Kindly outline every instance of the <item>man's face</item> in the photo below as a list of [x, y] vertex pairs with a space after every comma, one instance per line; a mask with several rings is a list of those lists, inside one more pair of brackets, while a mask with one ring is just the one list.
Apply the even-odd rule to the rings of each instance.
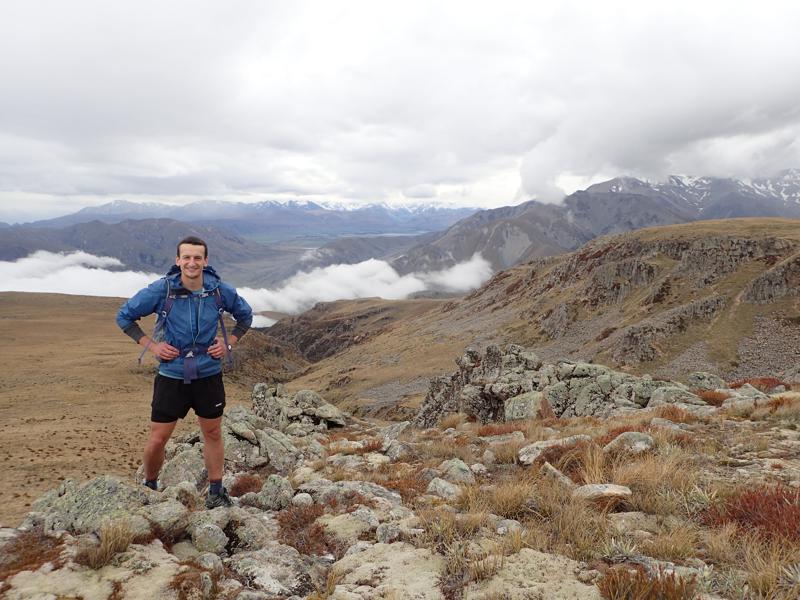
[[181, 244], [179, 248], [180, 253], [176, 259], [176, 263], [179, 267], [183, 277], [189, 280], [195, 280], [202, 277], [203, 267], [208, 266], [208, 259], [205, 255], [205, 248], [201, 245], [185, 244]]

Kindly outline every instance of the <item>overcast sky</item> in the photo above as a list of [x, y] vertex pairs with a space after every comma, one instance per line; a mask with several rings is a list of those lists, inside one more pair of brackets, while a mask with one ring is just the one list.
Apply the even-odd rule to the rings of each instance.
[[0, 13], [0, 220], [15, 221], [53, 216], [119, 198], [180, 203], [201, 198], [241, 200], [296, 199], [389, 202], [429, 201], [474, 206], [501, 206], [532, 198], [553, 201], [588, 183], [621, 174], [656, 178], [672, 173], [749, 177], [800, 165], [800, 3], [794, 2], [652, 2], [430, 2], [168, 1], [3, 0]]

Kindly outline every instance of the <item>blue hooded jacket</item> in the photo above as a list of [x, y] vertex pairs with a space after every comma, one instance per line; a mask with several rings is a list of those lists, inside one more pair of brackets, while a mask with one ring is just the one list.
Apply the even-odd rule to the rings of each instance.
[[[193, 293], [182, 287], [180, 268], [175, 264], [166, 276], [145, 287], [123, 304], [117, 315], [116, 322], [120, 328], [138, 342], [144, 334], [138, 324], [138, 320], [148, 315], [161, 312], [169, 292], [180, 294], [175, 299], [162, 330], [162, 340], [180, 350], [194, 345], [207, 346], [213, 343], [218, 331], [218, 311], [213, 291], [219, 289], [224, 309], [236, 319], [236, 326], [232, 332], [239, 339], [249, 328], [252, 321], [252, 309], [233, 287], [221, 281], [212, 267], [204, 267], [202, 292]], [[207, 377], [222, 372], [222, 361], [203, 353], [197, 357], [198, 377]], [[179, 379], [183, 378], [183, 356], [170, 361], [161, 362], [159, 373], [164, 376]]]

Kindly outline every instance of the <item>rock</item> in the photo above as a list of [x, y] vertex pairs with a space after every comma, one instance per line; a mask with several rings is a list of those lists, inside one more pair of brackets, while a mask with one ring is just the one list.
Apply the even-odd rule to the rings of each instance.
[[691, 390], [702, 391], [714, 390], [727, 387], [725, 381], [717, 375], [705, 372], [692, 372], [687, 379], [687, 385]]
[[460, 484], [462, 483], [470, 485], [475, 483], [475, 479], [474, 475], [466, 463], [459, 459], [455, 458], [450, 460], [444, 461], [438, 467], [442, 474], [442, 478], [451, 483]]
[[735, 390], [736, 395], [740, 398], [745, 398], [757, 400], [769, 400], [769, 396], [756, 388], [749, 384], [745, 383], [745, 384]]
[[375, 544], [356, 554], [346, 556], [337, 562], [332, 567], [341, 577], [332, 597], [345, 592], [353, 593], [356, 588], [361, 587], [358, 598], [401, 598], [405, 600], [444, 600], [438, 584], [439, 575], [443, 567], [444, 559], [425, 548], [416, 548], [410, 544], [401, 542], [390, 544]]
[[590, 502], [616, 505], [624, 502], [632, 496], [631, 490], [627, 487], [614, 484], [590, 484], [578, 487], [572, 493], [573, 498], [579, 498]]
[[300, 459], [302, 454], [292, 443], [290, 438], [279, 431], [272, 429], [256, 430], [260, 456], [268, 457], [270, 464], [283, 473], [290, 471]]
[[248, 587], [268, 593], [273, 596], [283, 597], [295, 594], [301, 596], [311, 593], [314, 588], [309, 572], [309, 564], [294, 548], [275, 542], [261, 550], [239, 553], [225, 561], [228, 568], [241, 579], [247, 582]]
[[551, 448], [563, 446], [571, 446], [581, 442], [591, 442], [591, 437], [587, 435], [575, 435], [566, 438], [562, 438], [551, 440], [544, 440], [535, 442], [520, 449], [518, 453], [518, 457], [521, 463], [527, 465], [531, 465], [545, 452]]
[[647, 406], [650, 408], [670, 404], [685, 404], [701, 406], [707, 405], [703, 400], [683, 387], [673, 386], [665, 386], [657, 389], [652, 392], [650, 400]]
[[650, 427], [656, 427], [672, 431], [679, 432], [683, 432], [684, 428], [679, 424], [677, 424], [672, 421], [665, 419], [656, 417], [650, 420]]
[[177, 454], [170, 460], [165, 463], [161, 471], [159, 479], [159, 487], [164, 488], [179, 485], [185, 481], [192, 485], [197, 489], [203, 486], [207, 478], [207, 473], [203, 456], [199, 447], [191, 447], [191, 448]]
[[373, 530], [378, 527], [379, 523], [377, 518], [371, 510], [365, 507], [361, 507], [352, 513], [345, 513], [338, 515], [324, 515], [318, 518], [317, 522], [329, 532], [349, 545], [356, 543], [364, 534]]
[[130, 485], [112, 476], [103, 476], [91, 480], [80, 487], [65, 486], [61, 488], [63, 495], [55, 497], [48, 496], [49, 505], [44, 500], [35, 506], [42, 511], [45, 531], [67, 531], [73, 534], [89, 533], [99, 531], [104, 520], [131, 519], [133, 511], [160, 499], [160, 495], [141, 485]]
[[552, 409], [547, 402], [542, 392], [538, 391], [532, 391], [509, 398], [505, 401], [504, 414], [506, 421], [538, 418], [542, 418], [547, 414], [551, 413]]
[[216, 554], [208, 552], [200, 554], [194, 558], [194, 563], [199, 567], [210, 572], [217, 577], [220, 577], [223, 573], [224, 568], [222, 560]]
[[573, 490], [577, 488], [577, 484], [572, 481], [572, 480], [559, 470], [552, 466], [549, 462], [545, 461], [540, 470], [540, 473], [547, 479], [548, 479], [563, 489], [571, 492]]
[[354, 494], [358, 494], [368, 498], [372, 497], [384, 499], [393, 506], [402, 506], [402, 499], [399, 494], [374, 483], [363, 481], [346, 481], [331, 482], [325, 478], [305, 483], [299, 487], [300, 491], [309, 493], [317, 503], [328, 504], [334, 502], [340, 504], [346, 504], [348, 499]]
[[403, 421], [383, 428], [379, 431], [378, 435], [383, 439], [384, 443], [382, 449], [385, 453], [391, 441], [395, 440], [411, 425], [410, 421]]
[[207, 522], [192, 528], [191, 532], [192, 542], [199, 552], [209, 552], [218, 555], [223, 554], [228, 543], [229, 539], [221, 528], [212, 522]]
[[487, 474], [487, 467], [480, 463], [476, 463], [471, 465], [470, 464], [470, 469], [474, 475], [479, 476]]
[[426, 491], [429, 494], [437, 496], [449, 500], [454, 499], [460, 495], [460, 488], [453, 484], [440, 478], [434, 478], [429, 484]]
[[176, 500], [168, 500], [161, 503], [144, 507], [140, 510], [140, 514], [146, 518], [153, 526], [153, 532], [163, 541], [174, 541], [180, 539], [188, 525], [189, 510], [182, 504]]
[[618, 454], [639, 455], [650, 451], [655, 448], [655, 440], [649, 434], [633, 431], [621, 433], [604, 447], [603, 451], [608, 454]]
[[269, 476], [259, 492], [257, 493], [250, 492], [241, 496], [241, 504], [248, 506], [254, 506], [263, 510], [281, 510], [287, 507], [291, 502], [294, 495], [294, 490], [289, 480], [284, 477], [274, 474]]
[[400, 540], [402, 533], [400, 527], [393, 523], [381, 523], [376, 529], [376, 538], [379, 543], [390, 544], [399, 540]]
[[314, 503], [313, 499], [311, 495], [307, 493], [298, 493], [291, 499], [291, 504], [295, 506], [310, 506]]
[[510, 600], [523, 600], [535, 598], [549, 599], [598, 600], [602, 598], [597, 587], [586, 585], [577, 579], [574, 573], [579, 571], [579, 563], [562, 556], [542, 553], [528, 548], [523, 548], [517, 553], [505, 557], [497, 574], [482, 581], [469, 583], [464, 588], [464, 600], [482, 600], [486, 598], [506, 598]]
[[496, 529], [497, 534], [503, 536], [508, 535], [509, 533], [522, 531], [522, 526], [520, 522], [516, 520], [512, 519], [501, 519], [498, 523]]

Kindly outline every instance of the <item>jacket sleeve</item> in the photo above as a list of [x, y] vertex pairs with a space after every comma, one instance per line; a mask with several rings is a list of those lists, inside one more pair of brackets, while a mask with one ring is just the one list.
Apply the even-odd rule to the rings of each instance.
[[236, 321], [236, 325], [231, 333], [239, 339], [247, 333], [252, 323], [253, 315], [251, 307], [244, 298], [239, 295], [235, 288], [226, 284], [221, 284], [226, 310], [231, 314]]
[[157, 312], [166, 294], [166, 279], [161, 279], [152, 283], [147, 287], [141, 290], [123, 304], [117, 314], [116, 322], [123, 332], [137, 342], [145, 335], [138, 322], [143, 317]]

